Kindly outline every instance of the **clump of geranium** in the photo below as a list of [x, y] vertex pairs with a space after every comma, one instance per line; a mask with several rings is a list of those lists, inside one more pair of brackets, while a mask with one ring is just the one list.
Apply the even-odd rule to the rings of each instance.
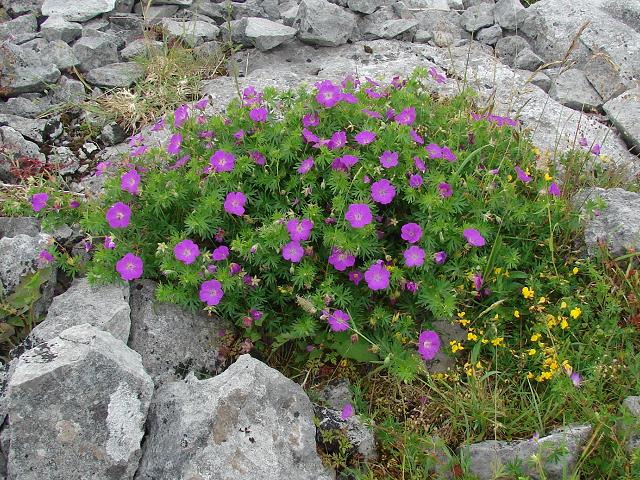
[[[547, 244], [549, 222], [562, 230], [567, 210], [561, 189], [552, 174], [535, 170], [535, 152], [526, 141], [513, 137], [518, 122], [493, 115], [474, 115], [466, 96], [442, 102], [428, 93], [432, 85], [448, 81], [442, 73], [436, 70], [389, 82], [348, 76], [340, 82], [323, 81], [296, 94], [246, 88], [224, 115], [208, 116], [206, 98], [192, 106], [184, 105], [152, 127], [154, 131], [166, 130], [168, 142], [160, 147], [139, 134], [131, 138], [129, 156], [106, 184], [106, 195], [74, 211], [86, 231], [96, 240], [88, 273], [93, 279], [129, 281], [144, 277], [159, 281], [158, 298], [218, 314], [234, 321], [256, 348], [273, 349], [291, 341], [303, 351], [310, 348], [332, 349], [361, 360], [386, 360], [392, 371], [408, 381], [442, 350], [451, 350], [432, 326], [435, 319], [453, 319], [458, 310], [481, 312], [498, 301], [501, 308], [521, 297], [521, 277], [497, 284], [494, 266], [524, 272], [555, 260]], [[59, 215], [45, 192], [33, 192], [33, 210], [47, 216]], [[498, 330], [489, 346], [516, 344], [513, 319]], [[462, 342], [456, 342], [455, 354], [468, 351]], [[64, 206], [69, 202], [62, 193], [57, 195]]]

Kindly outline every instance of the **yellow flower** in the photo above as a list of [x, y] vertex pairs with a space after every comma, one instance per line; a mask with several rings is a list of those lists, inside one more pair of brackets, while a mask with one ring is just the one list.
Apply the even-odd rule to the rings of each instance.
[[346, 359], [342, 359], [339, 364], [342, 368], [346, 367], [348, 363]]
[[580, 308], [578, 306], [570, 311], [570, 316], [575, 319], [577, 319], [581, 314], [582, 313]]
[[534, 377], [533, 373], [529, 371], [527, 374], [527, 378], [530, 379], [532, 379]]
[[535, 349], [532, 349], [528, 350], [528, 355], [531, 356], [535, 355], [537, 352], [537, 350]]
[[541, 337], [542, 336], [538, 333], [536, 333], [531, 336], [531, 341], [534, 342], [538, 341]]
[[530, 299], [534, 297], [535, 293], [536, 292], [532, 289], [527, 288], [529, 287], [523, 287], [522, 290], [522, 294], [525, 299]]
[[516, 309], [513, 313], [514, 317], [516, 318], [520, 318], [520, 312], [517, 310]]
[[450, 344], [452, 352], [455, 353], [460, 350], [463, 350], [464, 348], [461, 344], [461, 343], [454, 340], [452, 340], [451, 342], [450, 340]]
[[503, 346], [504, 337], [499, 337], [491, 340], [492, 345], [495, 346]]
[[558, 322], [554, 316], [550, 314], [548, 314], [546, 319], [548, 328], [550, 328], [550, 329], [556, 326]]
[[501, 267], [497, 267], [494, 269], [494, 273], [497, 275], [500, 275], [502, 271], [502, 268]]
[[479, 337], [475, 334], [470, 332], [467, 335], [467, 340], [472, 341], [476, 341], [478, 338]]
[[546, 181], [550, 181], [553, 180], [553, 176], [552, 176], [547, 173], [546, 172], [544, 177]]
[[468, 326], [470, 324], [470, 320], [466, 319], [463, 319], [459, 320], [459, 323], [463, 326]]
[[481, 340], [482, 345], [483, 344], [487, 344], [489, 341], [487, 339], [483, 338]]
[[540, 297], [539, 301], [538, 299], [538, 304], [542, 304], [546, 303], [546, 299], [543, 295], [543, 297]]
[[560, 307], [563, 309], [567, 308], [567, 303], [563, 301], [564, 302], [562, 302]]
[[512, 175], [509, 174], [507, 177], [508, 181], [512, 181], [513, 178]]
[[463, 318], [466, 314], [466, 312], [464, 311], [460, 312], [458, 312], [457, 315], [459, 318]]
[[576, 275], [578, 274], [579, 270], [579, 268], [578, 267], [574, 267], [572, 271], [573, 274]]
[[561, 321], [560, 325], [562, 330], [566, 330], [569, 326], [568, 322], [566, 317], [561, 317]]

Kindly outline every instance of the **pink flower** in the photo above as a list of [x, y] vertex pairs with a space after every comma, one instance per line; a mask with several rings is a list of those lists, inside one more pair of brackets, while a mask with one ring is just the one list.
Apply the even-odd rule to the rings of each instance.
[[332, 331], [337, 332], [345, 331], [349, 329], [349, 322], [350, 318], [349, 315], [341, 310], [335, 310], [333, 314], [328, 316], [327, 320]]
[[47, 251], [46, 250], [42, 250], [39, 255], [39, 261], [43, 264], [49, 264], [53, 262], [54, 261], [54, 257]]
[[256, 309], [251, 309], [249, 313], [252, 318], [257, 321], [261, 319], [264, 313]]
[[348, 419], [354, 415], [354, 408], [352, 404], [348, 403], [343, 406], [343, 408], [341, 414], [341, 419], [344, 421], [348, 420]]
[[234, 167], [235, 163], [235, 158], [232, 153], [221, 150], [217, 150], [210, 158], [210, 164], [216, 173], [227, 172], [232, 171]]
[[306, 218], [299, 221], [296, 219], [292, 219], [288, 221], [287, 226], [287, 230], [290, 236], [291, 240], [295, 242], [304, 241], [308, 240], [309, 238], [314, 224], [311, 220]]
[[394, 186], [386, 179], [382, 179], [371, 184], [371, 196], [374, 201], [385, 205], [391, 203], [396, 194], [396, 190]]
[[434, 66], [429, 69], [429, 73], [431, 76], [436, 82], [441, 84], [446, 82], [446, 76], [438, 72]]
[[351, 204], [345, 214], [345, 218], [350, 224], [354, 228], [362, 228], [371, 223], [372, 219], [372, 215], [369, 207], [367, 204], [360, 203], [356, 204]]
[[303, 160], [297, 170], [297, 173], [301, 174], [305, 174], [309, 172], [314, 165], [314, 161], [313, 157], [308, 157], [307, 159]]
[[441, 343], [439, 335], [434, 331], [429, 330], [427, 331], [421, 331], [418, 342], [418, 350], [423, 359], [427, 361], [433, 360], [440, 349]]
[[443, 251], [440, 251], [434, 254], [434, 262], [439, 265], [441, 265], [445, 263], [447, 258], [447, 254]]
[[573, 384], [576, 388], [580, 387], [582, 383], [582, 377], [576, 372], [572, 372], [570, 376], [570, 378]]
[[212, 259], [215, 261], [222, 261], [227, 259], [229, 255], [229, 249], [228, 247], [223, 245], [224, 246], [220, 246], [213, 250], [212, 255]]
[[363, 278], [363, 275], [361, 271], [357, 270], [354, 270], [349, 272], [348, 277], [349, 280], [354, 283], [357, 287]]
[[425, 148], [425, 150], [431, 159], [440, 158], [442, 158], [442, 148], [436, 144], [433, 143], [429, 143]]
[[319, 117], [317, 113], [311, 113], [309, 114], [305, 114], [303, 117], [303, 127], [314, 127], [319, 125], [320, 121]]
[[457, 159], [456, 155], [447, 147], [445, 145], [442, 149], [442, 158], [450, 162], [455, 162]]
[[200, 254], [199, 246], [191, 240], [185, 239], [177, 244], [174, 248], [174, 254], [176, 259], [182, 262], [187, 265], [192, 264]]
[[416, 223], [407, 223], [401, 227], [401, 238], [411, 244], [418, 242], [422, 236], [423, 232], [422, 228]]
[[316, 143], [320, 141], [319, 137], [315, 135], [312, 131], [305, 127], [302, 131], [302, 135], [304, 139], [307, 143]]
[[421, 171], [422, 173], [426, 172], [426, 166], [423, 160], [416, 156], [414, 158], [414, 163], [417, 169]]
[[335, 269], [339, 271], [343, 271], [350, 267], [354, 265], [356, 259], [354, 255], [345, 252], [337, 248], [333, 248], [331, 254], [328, 259], [328, 263], [332, 265]]
[[361, 111], [371, 118], [382, 119], [382, 115], [379, 113], [371, 110], [365, 109], [364, 109]]
[[398, 152], [385, 150], [382, 154], [379, 159], [381, 164], [384, 168], [391, 168], [398, 165]]
[[121, 179], [121, 189], [130, 193], [134, 195], [138, 195], [141, 178], [136, 169], [132, 169], [122, 174]]
[[417, 174], [411, 174], [409, 177], [409, 184], [411, 188], [419, 188], [423, 183], [423, 178], [421, 175]]
[[417, 246], [414, 245], [405, 250], [403, 254], [406, 267], [415, 267], [422, 266], [424, 263], [425, 254], [424, 250]]
[[382, 261], [380, 261], [372, 265], [365, 273], [365, 280], [370, 290], [382, 290], [386, 289], [389, 285], [390, 273], [387, 269], [382, 263]]
[[343, 155], [345, 156], [341, 157], [341, 162], [346, 168], [350, 168], [356, 164], [358, 160], [358, 157], [353, 155]]
[[599, 156], [601, 152], [601, 146], [598, 144], [594, 144], [591, 149], [591, 151], [594, 155]]
[[444, 198], [448, 198], [452, 196], [452, 186], [445, 182], [441, 182], [438, 186], [440, 195]]
[[129, 225], [130, 221], [131, 214], [131, 210], [129, 206], [121, 202], [118, 202], [109, 208], [106, 214], [106, 219], [109, 224], [110, 228], [125, 228]]
[[227, 213], [240, 216], [244, 214], [245, 210], [244, 207], [247, 199], [245, 195], [241, 192], [229, 192], [226, 197], [224, 203], [224, 209]]
[[128, 253], [120, 259], [116, 264], [116, 270], [120, 275], [123, 280], [128, 281], [134, 280], [142, 276], [143, 268], [143, 263], [141, 258], [131, 253]]
[[99, 162], [96, 166], [96, 176], [100, 176], [103, 175], [108, 167], [111, 166], [111, 162]]
[[267, 118], [267, 109], [263, 107], [259, 107], [261, 108], [255, 108], [250, 111], [249, 115], [251, 120], [255, 122], [266, 122]]
[[375, 140], [376, 136], [377, 135], [373, 132], [365, 130], [358, 133], [355, 137], [356, 142], [361, 145], [367, 145], [371, 143]]
[[229, 271], [231, 275], [237, 275], [242, 269], [241, 265], [240, 265], [237, 263], [234, 262], [229, 265]]
[[316, 96], [316, 101], [321, 105], [326, 108], [330, 108], [336, 105], [341, 99], [341, 92], [339, 87], [335, 85], [329, 80], [326, 80], [316, 85], [318, 89], [318, 92]]
[[480, 247], [485, 245], [485, 240], [477, 229], [466, 229], [463, 231], [463, 235], [469, 244], [473, 246]]
[[404, 109], [399, 113], [395, 117], [395, 122], [399, 124], [406, 125], [412, 125], [416, 118], [416, 113], [414, 107], [409, 107]]
[[202, 283], [199, 292], [199, 299], [203, 302], [210, 306], [214, 306], [218, 304], [224, 295], [222, 288], [222, 284], [216, 279], [212, 279]]
[[524, 171], [518, 166], [515, 167], [518, 179], [522, 181], [523, 183], [527, 183], [531, 182], [532, 178]]
[[413, 129], [410, 130], [410, 135], [411, 137], [417, 144], [422, 145], [424, 144], [424, 139]]
[[561, 196], [561, 191], [557, 183], [553, 182], [552, 182], [548, 190], [550, 195], [557, 197]]
[[104, 241], [103, 245], [105, 249], [114, 249], [116, 246], [115, 242], [113, 241], [112, 237], [108, 236], [106, 236], [104, 240]]
[[152, 126], [151, 131], [153, 132], [157, 132], [162, 130], [165, 128], [166, 122], [164, 118], [161, 118]]
[[331, 139], [327, 145], [330, 150], [334, 150], [345, 146], [347, 139], [346, 132], [342, 131], [337, 131], [332, 135]]
[[47, 193], [37, 193], [31, 196], [31, 202], [32, 208], [36, 213], [43, 209], [46, 205], [49, 197]]
[[168, 143], [167, 148], [167, 153], [174, 155], [179, 153], [183, 139], [182, 135], [180, 133], [176, 133], [171, 136]]
[[182, 105], [175, 110], [174, 115], [174, 128], [181, 128], [188, 118], [188, 105]]
[[282, 253], [282, 257], [287, 260], [289, 260], [294, 263], [298, 263], [304, 255], [304, 250], [300, 243], [295, 241], [292, 241], [283, 246]]
[[473, 274], [473, 277], [474, 287], [477, 292], [480, 292], [481, 289], [483, 284], [483, 277], [481, 273], [477, 272]]
[[198, 110], [203, 110], [207, 107], [208, 103], [208, 99], [209, 98], [205, 97], [195, 103], [195, 108], [200, 109]]
[[583, 147], [586, 147], [588, 145], [588, 141], [585, 136], [581, 136], [579, 140], [579, 145]]

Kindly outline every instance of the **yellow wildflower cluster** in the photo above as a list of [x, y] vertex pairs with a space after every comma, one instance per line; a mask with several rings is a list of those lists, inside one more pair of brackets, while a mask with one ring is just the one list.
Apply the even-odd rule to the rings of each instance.
[[455, 353], [458, 351], [464, 350], [464, 348], [461, 343], [455, 340], [451, 340], [450, 343], [451, 350], [454, 354]]
[[525, 286], [525, 287], [522, 288], [522, 294], [525, 299], [530, 299], [534, 298], [535, 294], [535, 291]]

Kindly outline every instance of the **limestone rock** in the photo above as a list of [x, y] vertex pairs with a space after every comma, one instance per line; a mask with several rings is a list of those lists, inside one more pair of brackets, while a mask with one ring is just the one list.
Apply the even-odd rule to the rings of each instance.
[[134, 40], [134, 41], [130, 43], [120, 52], [122, 57], [125, 61], [129, 61], [135, 58], [146, 54], [150, 51], [161, 48], [163, 46], [162, 42], [143, 39]]
[[399, 37], [404, 34], [410, 34], [411, 32], [415, 33], [418, 21], [414, 20], [396, 19], [392, 20], [388, 20], [381, 25], [379, 31], [377, 32], [378, 38], [391, 39]]
[[67, 21], [63, 16], [55, 15], [48, 18], [41, 24], [41, 31], [44, 38], [50, 41], [59, 40], [69, 43], [71, 42], [80, 36], [82, 32], [82, 25], [79, 23]]
[[582, 70], [589, 81], [594, 88], [603, 99], [607, 101], [619, 95], [629, 88], [633, 83], [632, 79], [622, 77], [619, 67], [605, 54], [600, 52], [593, 55], [588, 59]]
[[139, 355], [127, 348], [124, 343], [110, 335], [87, 324], [83, 324], [66, 330], [57, 337], [26, 352], [19, 359], [8, 386], [9, 445], [8, 464], [8, 477], [26, 480], [83, 480], [94, 478], [119, 480], [133, 478], [141, 454], [140, 443], [144, 433], [144, 423], [153, 391], [153, 383], [144, 370]]
[[630, 454], [640, 448], [640, 396], [629, 396], [624, 399], [622, 404], [624, 409], [632, 416], [632, 423], [628, 424], [618, 423], [617, 428], [620, 433], [627, 438], [625, 447]]
[[10, 95], [14, 95], [32, 92], [40, 92], [44, 90], [48, 84], [55, 83], [60, 76], [60, 72], [54, 64], [27, 47], [14, 45], [6, 42], [0, 45], [0, 90], [4, 90]]
[[477, 41], [484, 43], [488, 45], [495, 45], [502, 36], [502, 28], [498, 25], [493, 25], [493, 26], [481, 29], [477, 33], [475, 37]]
[[20, 234], [23, 234], [29, 236], [34, 237], [40, 233], [40, 221], [34, 217], [0, 217], [0, 238], [5, 237], [14, 237]]
[[0, 24], [0, 41], [3, 41], [7, 40], [16, 43], [21, 43], [21, 39], [30, 39], [37, 30], [37, 20], [35, 15], [31, 13], [32, 14], [23, 15], [14, 19], [1, 23]]
[[170, 37], [181, 39], [190, 46], [194, 46], [205, 41], [209, 41], [215, 39], [219, 32], [219, 28], [214, 24], [198, 20], [189, 21], [163, 18], [162, 21], [163, 28], [166, 30]]
[[553, 83], [549, 92], [549, 95], [560, 103], [570, 108], [577, 110], [594, 110], [601, 106], [603, 102], [600, 96], [591, 85], [582, 71], [577, 69], [569, 69], [560, 74]]
[[52, 100], [57, 103], [80, 104], [86, 97], [84, 84], [77, 80], [62, 76], [52, 94]]
[[144, 76], [144, 71], [141, 66], [134, 62], [126, 62], [124, 63], [115, 63], [96, 68], [89, 71], [86, 76], [88, 82], [94, 85], [111, 88], [116, 87], [128, 87]]
[[42, 6], [42, 14], [46, 16], [60, 15], [65, 19], [69, 21], [74, 21], [83, 22], [91, 19], [103, 13], [111, 12], [115, 7], [116, 0], [74, 0], [72, 3], [67, 0], [45, 0]]
[[14, 97], [7, 99], [6, 103], [0, 105], [0, 112], [6, 114], [11, 114], [26, 118], [36, 118], [51, 107], [51, 102], [49, 97], [40, 97], [31, 99], [23, 97]]
[[516, 68], [525, 70], [534, 71], [544, 64], [544, 61], [529, 48], [525, 48], [516, 55], [513, 66]]
[[327, 480], [331, 478], [322, 465], [316, 452], [315, 429], [312, 420], [312, 405], [300, 386], [269, 367], [247, 355], [243, 355], [226, 371], [218, 376], [201, 381], [190, 375], [186, 380], [166, 384], [157, 390], [149, 414], [144, 452], [136, 480], [174, 480], [178, 478], [199, 478], [211, 480], [235, 480], [239, 478], [250, 478], [254, 480]]
[[86, 278], [81, 278], [76, 280], [66, 292], [54, 298], [49, 308], [46, 319], [35, 327], [30, 336], [33, 345], [50, 341], [68, 328], [87, 323], [96, 328], [108, 332], [115, 338], [125, 343], [128, 339], [131, 324], [130, 315], [130, 307], [128, 301], [129, 290], [128, 286], [109, 285], [91, 286]]
[[614, 255], [620, 255], [627, 253], [627, 249], [640, 250], [640, 194], [631, 192], [618, 188], [607, 189], [599, 188], [591, 188], [579, 192], [574, 198], [574, 202], [584, 213], [590, 200], [595, 206], [602, 201], [606, 206], [602, 209], [596, 207], [586, 220], [584, 235], [588, 253], [593, 254], [598, 251], [600, 241], [604, 242], [610, 252]]
[[47, 247], [50, 238], [48, 234], [39, 234], [32, 237], [27, 235], [21, 234], [14, 237], [7, 237], [0, 239], [0, 293], [3, 289], [6, 294], [12, 293], [20, 283], [23, 277], [36, 271], [37, 263], [40, 252]]
[[374, 436], [371, 430], [365, 425], [354, 415], [345, 420], [342, 417], [341, 405], [340, 410], [336, 409], [321, 407], [316, 407], [315, 413], [319, 420], [318, 429], [316, 440], [329, 453], [337, 453], [339, 449], [339, 445], [337, 441], [325, 441], [325, 436], [329, 434], [328, 438], [332, 438], [341, 433], [345, 433], [350, 445], [349, 454], [359, 454], [364, 461], [375, 460], [377, 457], [376, 445]]
[[48, 44], [45, 48], [40, 50], [41, 55], [48, 55], [53, 64], [61, 71], [66, 70], [79, 65], [80, 63], [73, 50], [67, 43], [61, 40], [54, 40]]
[[468, 8], [461, 16], [460, 21], [463, 28], [467, 31], [473, 33], [485, 27], [489, 27], [494, 24], [493, 5], [484, 3]]
[[[511, 442], [489, 440], [466, 446], [461, 448], [469, 460], [470, 472], [481, 480], [491, 480], [495, 477], [494, 472], [501, 471], [508, 465], [520, 461], [526, 474], [536, 476], [537, 472], [536, 466], [531, 463], [531, 456], [535, 454], [541, 456], [547, 480], [560, 480], [566, 478], [563, 474], [563, 469], [570, 473], [574, 468], [582, 448], [591, 435], [592, 429], [591, 425], [576, 425], [552, 432], [548, 435], [537, 440], [526, 440]], [[560, 454], [558, 458], [554, 460], [554, 454], [564, 448], [568, 449], [566, 454]]]
[[86, 72], [110, 64], [119, 62], [117, 46], [110, 37], [88, 36], [83, 36], [76, 41], [73, 47], [74, 54], [80, 62], [80, 70]]
[[635, 89], [629, 90], [618, 97], [611, 100], [604, 104], [603, 108], [608, 117], [620, 132], [630, 146], [636, 149], [636, 151], [640, 151], [640, 87], [636, 87]]
[[525, 9], [519, 0], [500, 0], [495, 4], [494, 13], [495, 22], [503, 28], [507, 30], [515, 30], [521, 27], [524, 17], [523, 13]]
[[25, 138], [40, 144], [43, 143], [44, 135], [47, 124], [47, 120], [41, 119], [36, 119], [24, 118], [16, 115], [6, 114], [0, 114], [0, 126], [7, 126], [12, 128], [19, 132]]
[[294, 38], [297, 32], [296, 29], [263, 18], [249, 17], [238, 21], [233, 29], [234, 37], [238, 35], [238, 41], [244, 45], [249, 46], [254, 46], [261, 51], [265, 51], [270, 50], [285, 42]]
[[12, 165], [21, 158], [25, 158], [36, 159], [44, 164], [46, 159], [44, 154], [40, 153], [39, 148], [36, 144], [24, 139], [22, 135], [14, 129], [8, 126], [0, 127], [0, 145], [5, 146], [4, 150], [0, 155], [0, 180], [11, 183], [16, 180], [11, 171]]
[[179, 7], [176, 5], [162, 5], [154, 6], [156, 3], [151, 4], [151, 6], [147, 8], [147, 2], [137, 2], [134, 9], [135, 13], [142, 14], [147, 23], [152, 25], [161, 23], [163, 19], [171, 17], [178, 11]]
[[298, 13], [293, 25], [298, 31], [298, 38], [302, 41], [313, 45], [328, 46], [337, 46], [347, 42], [354, 30], [357, 18], [354, 14], [344, 9], [325, 0], [302, 0], [299, 6]]
[[347, 4], [350, 10], [367, 15], [373, 13], [376, 9], [385, 4], [385, 0], [348, 0]]
[[527, 41], [522, 37], [514, 35], [515, 36], [507, 36], [498, 40], [495, 46], [495, 52], [497, 57], [504, 63], [509, 66], [514, 66], [517, 56], [522, 52], [526, 50], [530, 51], [530, 47]]
[[2, 5], [7, 11], [11, 15], [15, 17], [23, 14], [34, 13], [37, 15], [39, 15], [44, 0], [3, 0]]

